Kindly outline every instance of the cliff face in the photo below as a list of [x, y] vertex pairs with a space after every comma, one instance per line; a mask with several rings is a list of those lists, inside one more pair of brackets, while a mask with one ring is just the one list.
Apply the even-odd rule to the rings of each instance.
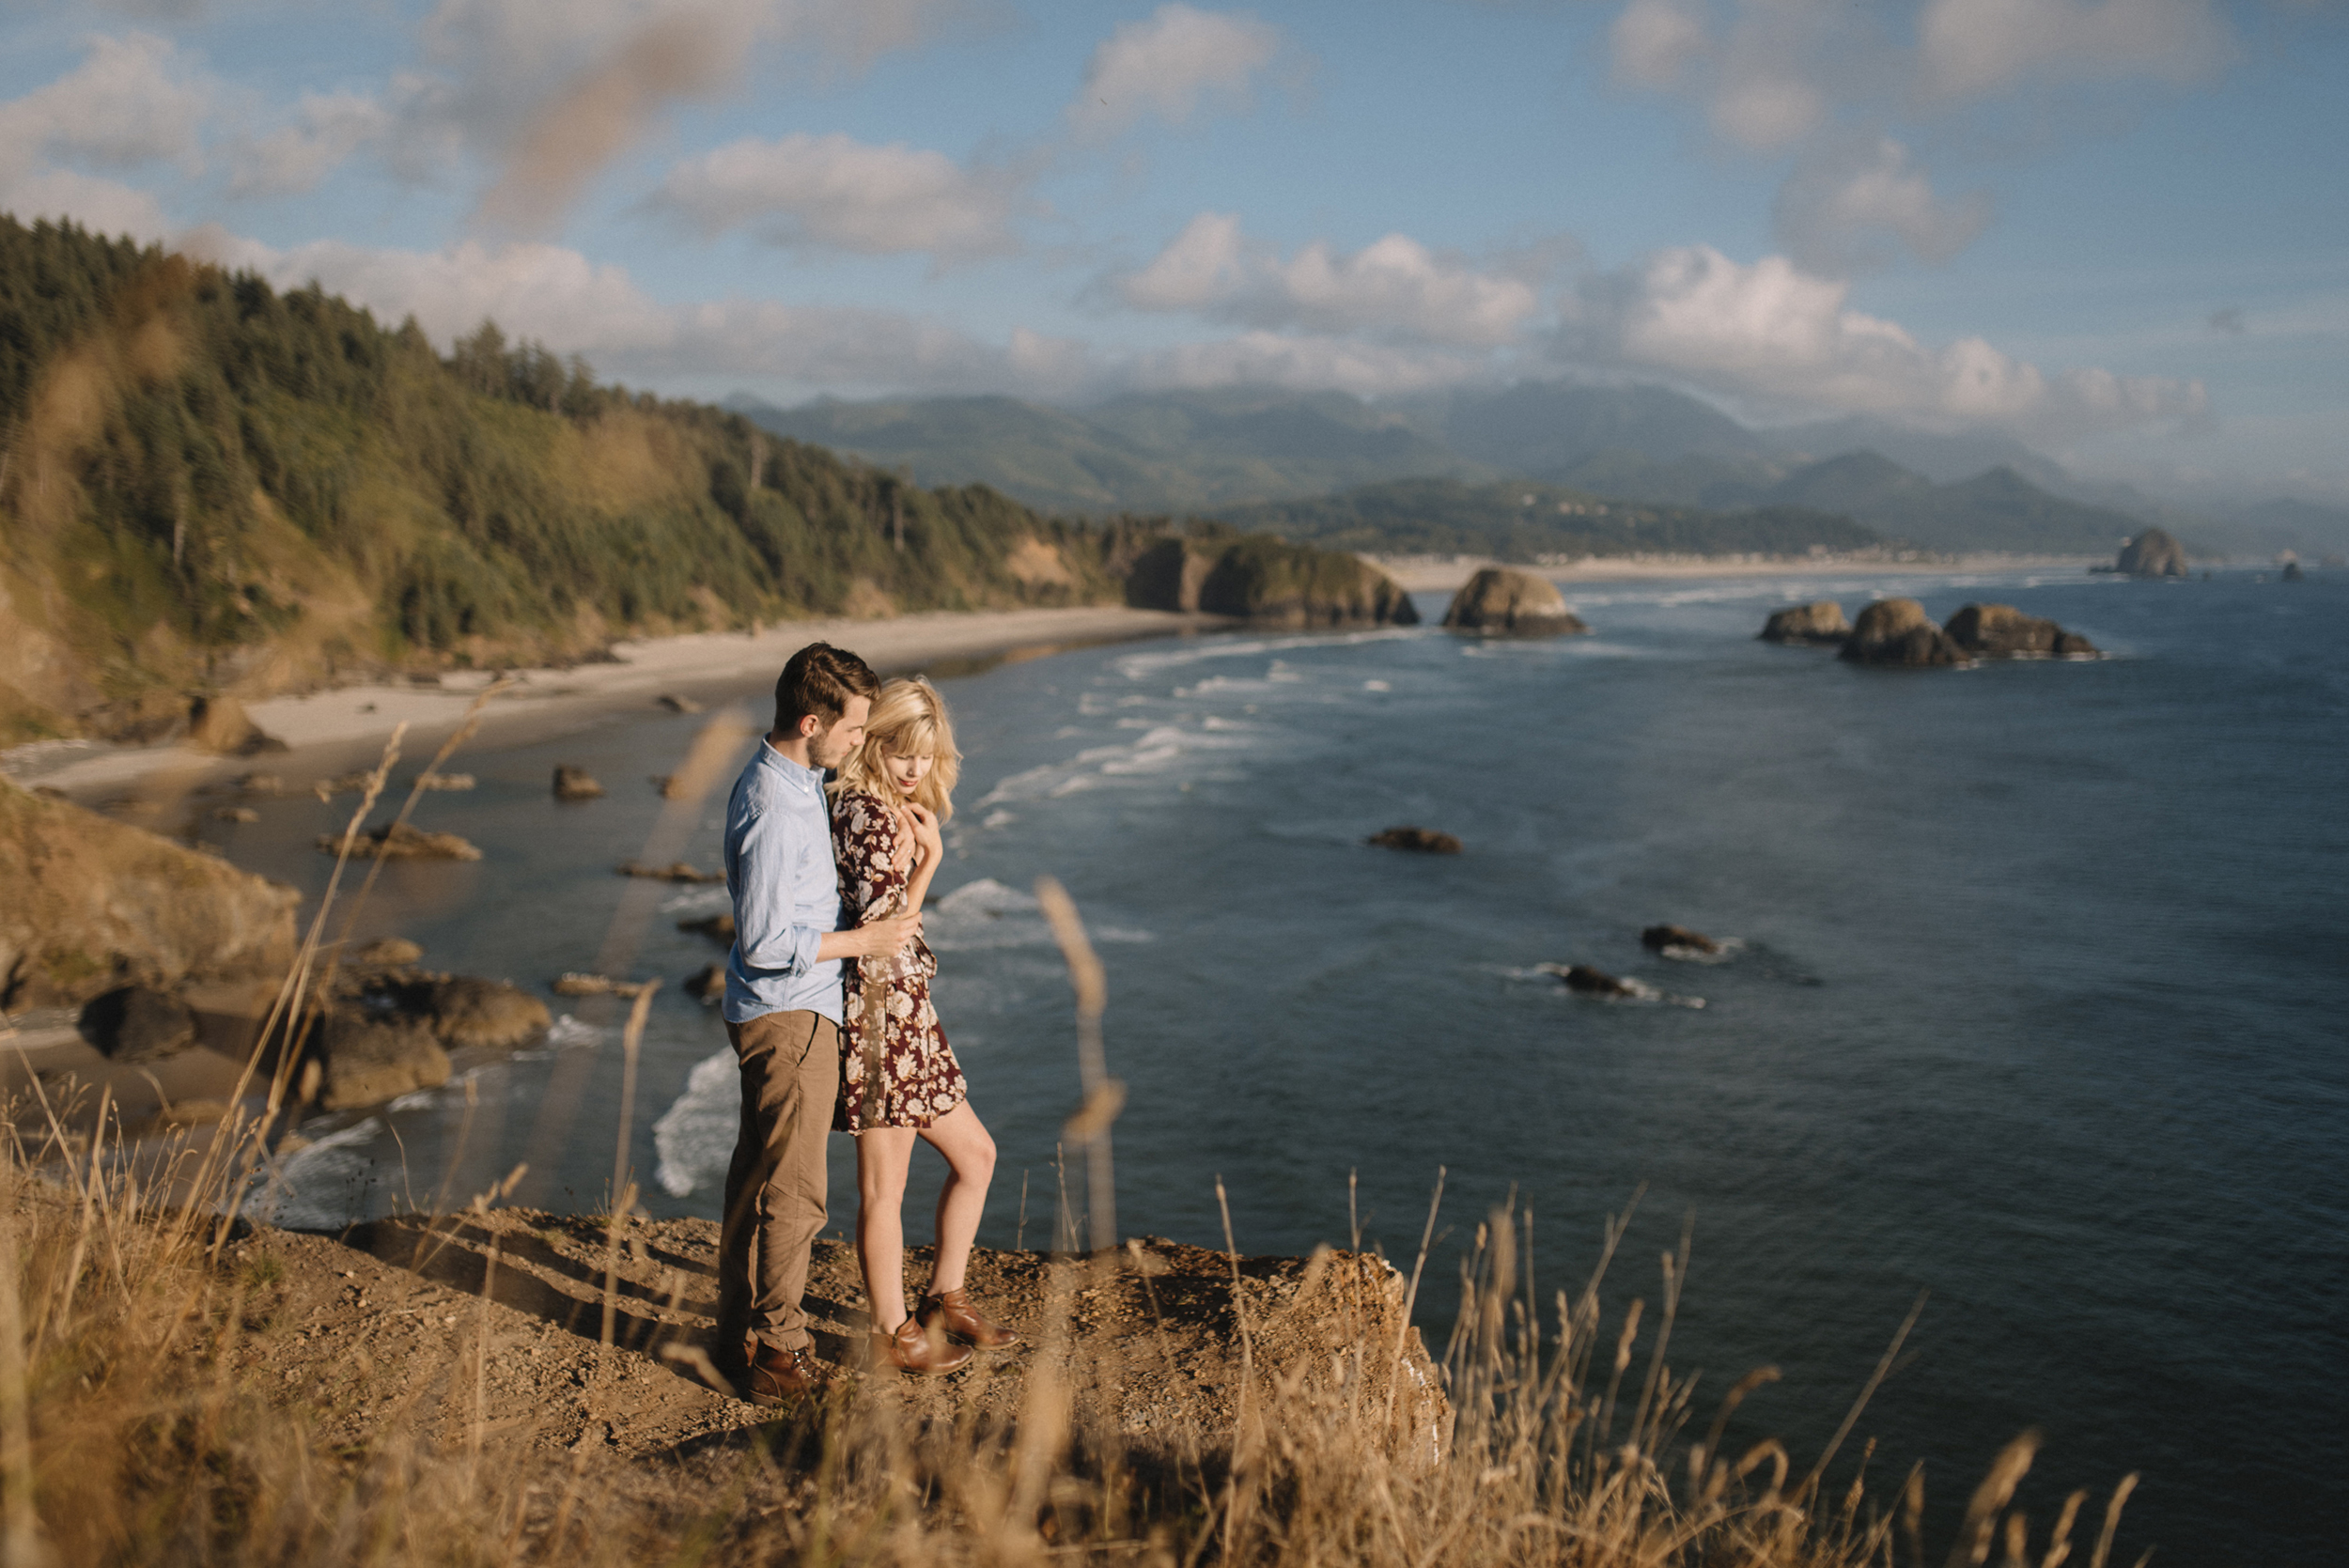
[[194, 981], [283, 970], [294, 954], [297, 893], [141, 830], [60, 801], [39, 798], [0, 778], [0, 1009], [79, 1004], [119, 985], [139, 984], [169, 988]]

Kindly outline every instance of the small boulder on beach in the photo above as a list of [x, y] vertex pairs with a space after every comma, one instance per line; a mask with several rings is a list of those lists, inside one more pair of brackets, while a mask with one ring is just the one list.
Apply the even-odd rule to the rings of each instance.
[[248, 756], [267, 753], [283, 753], [288, 749], [284, 741], [266, 734], [252, 721], [238, 699], [226, 696], [196, 697], [190, 707], [187, 741], [194, 748], [222, 755]]
[[1666, 924], [1650, 926], [1642, 930], [1641, 939], [1643, 946], [1657, 953], [1669, 955], [1677, 950], [1714, 955], [1721, 951], [1719, 943], [1701, 933], [1681, 925]]
[[1944, 633], [1968, 656], [1990, 659], [2094, 658], [2099, 652], [2087, 638], [2068, 631], [2053, 621], [2028, 615], [2012, 606], [1997, 604], [1968, 604], [1955, 613], [1944, 626]]
[[1462, 842], [1453, 834], [1411, 826], [1396, 826], [1382, 831], [1364, 841], [1371, 846], [1418, 853], [1456, 855], [1463, 851]]
[[1790, 645], [1841, 645], [1851, 634], [1853, 629], [1839, 602], [1825, 599], [1774, 611], [1768, 617], [1758, 640]]
[[1911, 598], [1890, 598], [1871, 603], [1859, 616], [1839, 657], [1844, 660], [1881, 667], [1927, 667], [1962, 665], [1969, 661], [1967, 653], [1929, 618], [1919, 602]]
[[1587, 634], [1591, 629], [1571, 612], [1556, 584], [1532, 573], [1509, 567], [1488, 567], [1476, 572], [1455, 595], [1441, 623], [1447, 629], [1487, 635], [1543, 636]]
[[123, 986], [95, 999], [81, 1011], [79, 1032], [113, 1062], [127, 1064], [149, 1063], [176, 1054], [197, 1043], [197, 1023], [193, 1010], [178, 997], [145, 986]]
[[[395, 822], [361, 832], [353, 839], [350, 853], [354, 859], [480, 861], [483, 852], [457, 834], [422, 831], [403, 822]], [[341, 833], [319, 834], [316, 845], [322, 853], [335, 854], [341, 851], [343, 840]]]
[[552, 786], [553, 798], [558, 801], [576, 802], [601, 798], [605, 792], [601, 784], [583, 769], [570, 765], [559, 765], [553, 769]]

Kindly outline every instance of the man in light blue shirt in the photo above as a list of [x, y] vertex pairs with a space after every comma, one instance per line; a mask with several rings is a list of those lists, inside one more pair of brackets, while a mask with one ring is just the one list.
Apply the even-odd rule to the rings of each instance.
[[742, 1119], [728, 1175], [720, 1247], [716, 1359], [751, 1402], [770, 1406], [824, 1391], [834, 1374], [813, 1357], [802, 1296], [813, 1243], [826, 1218], [826, 1141], [838, 1091], [843, 958], [893, 954], [920, 934], [918, 911], [844, 932], [823, 775], [859, 746], [879, 682], [863, 660], [819, 642], [792, 656], [776, 686], [776, 721], [733, 787], [727, 809], [723, 857], [738, 928], [728, 964], [723, 1013], [742, 1073]]

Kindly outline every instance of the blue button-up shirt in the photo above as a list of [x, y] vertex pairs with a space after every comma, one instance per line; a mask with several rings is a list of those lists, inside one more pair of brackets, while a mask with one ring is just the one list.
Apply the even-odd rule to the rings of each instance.
[[817, 960], [822, 935], [840, 928], [841, 902], [822, 772], [786, 758], [763, 738], [731, 791], [725, 823], [723, 859], [737, 924], [736, 942], [729, 955], [723, 1014], [735, 1024], [778, 1011], [813, 1010], [838, 1024], [842, 1021], [843, 960]]

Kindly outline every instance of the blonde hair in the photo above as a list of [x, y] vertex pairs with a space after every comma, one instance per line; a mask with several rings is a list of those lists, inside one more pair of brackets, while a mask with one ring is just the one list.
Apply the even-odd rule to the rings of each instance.
[[864, 741], [842, 765], [832, 787], [835, 796], [853, 790], [871, 794], [894, 807], [905, 799], [888, 777], [882, 759], [887, 754], [934, 757], [933, 765], [917, 785], [910, 799], [935, 813], [942, 823], [953, 816], [952, 792], [958, 778], [961, 754], [955, 745], [950, 716], [942, 698], [926, 680], [918, 676], [888, 680], [869, 712]]

